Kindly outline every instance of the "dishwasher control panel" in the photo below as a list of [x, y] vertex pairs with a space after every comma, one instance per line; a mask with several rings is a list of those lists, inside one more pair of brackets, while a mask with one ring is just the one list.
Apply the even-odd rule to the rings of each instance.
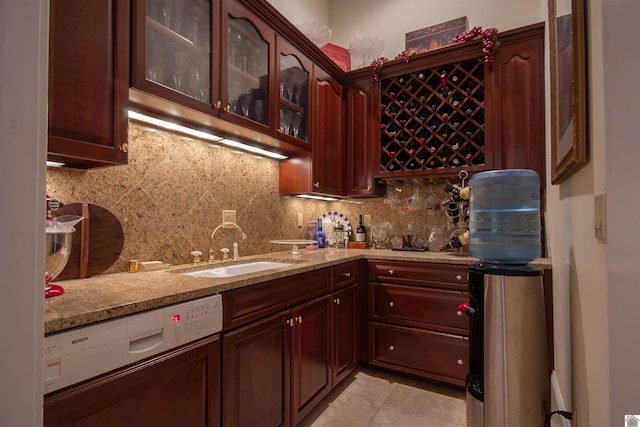
[[44, 341], [45, 365], [45, 393], [51, 392], [174, 348], [221, 331], [222, 327], [222, 299], [220, 294], [182, 303], [66, 331], [45, 336]]

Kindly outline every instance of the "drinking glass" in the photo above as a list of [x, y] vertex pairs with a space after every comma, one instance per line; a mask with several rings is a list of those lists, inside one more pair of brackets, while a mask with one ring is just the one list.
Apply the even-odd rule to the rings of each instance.
[[385, 249], [392, 229], [390, 222], [375, 222], [371, 224], [371, 230], [370, 234], [372, 246], [375, 249]]
[[298, 138], [299, 133], [301, 124], [302, 124], [303, 114], [300, 112], [296, 112], [293, 118], [292, 123], [293, 136], [297, 138]]

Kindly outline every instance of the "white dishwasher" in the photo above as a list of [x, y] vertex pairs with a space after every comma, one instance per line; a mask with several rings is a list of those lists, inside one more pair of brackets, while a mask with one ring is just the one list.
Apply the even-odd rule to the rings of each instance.
[[110, 320], [87, 326], [48, 335], [44, 337], [45, 394], [88, 379], [115, 369], [216, 333], [222, 330], [222, 299], [220, 294], [211, 296]]

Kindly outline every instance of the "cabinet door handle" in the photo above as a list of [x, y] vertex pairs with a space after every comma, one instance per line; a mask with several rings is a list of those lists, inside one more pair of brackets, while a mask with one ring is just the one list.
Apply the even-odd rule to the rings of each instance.
[[283, 128], [281, 127], [279, 127], [278, 130], [279, 133], [283, 133]]
[[394, 274], [394, 270], [390, 269], [389, 268], [388, 272], [391, 276], [392, 275]]
[[316, 188], [319, 188], [320, 185], [319, 182], [317, 182], [312, 185]]
[[231, 107], [229, 104], [225, 106], [224, 110], [225, 112], [229, 112], [231, 111]]
[[458, 365], [464, 365], [464, 363], [463, 359], [458, 359], [457, 362]]
[[458, 280], [462, 280], [462, 275], [457, 275], [454, 277]]
[[389, 346], [389, 351], [393, 351], [394, 350], [394, 346], [392, 345]]
[[291, 326], [292, 328], [294, 325], [294, 320], [292, 319], [287, 319], [286, 321], [287, 325]]
[[214, 103], [214, 107], [219, 109], [219, 107], [220, 109], [222, 104], [221, 101], [217, 100], [219, 101], [217, 101]]
[[366, 191], [369, 192], [371, 191], [372, 187], [371, 186], [367, 186]]
[[301, 324], [302, 322], [302, 317], [301, 315], [296, 318], [296, 320], [299, 321], [297, 322]]
[[462, 316], [463, 314], [463, 312], [459, 310], [456, 312], [457, 316]]
[[128, 152], [128, 143], [125, 142], [125, 143], [119, 145], [119, 149], [124, 152]]
[[341, 276], [348, 278], [352, 277], [351, 276], [351, 273], [349, 272], [344, 272], [339, 274], [341, 274]]
[[389, 304], [390, 307], [394, 307], [394, 302], [392, 301], [390, 301]]
[[334, 299], [333, 302], [337, 305], [341, 304], [340, 303], [340, 299], [338, 298]]

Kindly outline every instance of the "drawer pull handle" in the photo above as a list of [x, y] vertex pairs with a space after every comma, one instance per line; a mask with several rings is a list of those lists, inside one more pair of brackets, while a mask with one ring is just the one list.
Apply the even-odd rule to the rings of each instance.
[[457, 275], [454, 277], [458, 280], [462, 280], [463, 276], [461, 275]]
[[463, 365], [464, 363], [463, 359], [458, 359], [457, 362], [458, 365]]
[[394, 273], [394, 270], [390, 269], [389, 271], [388, 269], [388, 273], [391, 275], [395, 274]]
[[349, 272], [345, 272], [341, 273], [341, 276], [348, 278], [349, 278], [351, 277], [351, 273]]
[[389, 306], [392, 307], [394, 306], [394, 302], [392, 300], [390, 303], [389, 301]]
[[389, 346], [389, 351], [393, 351], [394, 350], [394, 346], [392, 345]]
[[463, 314], [463, 312], [459, 310], [456, 312], [457, 316], [462, 316]]
[[340, 303], [340, 299], [338, 298], [334, 299], [333, 302], [337, 305], [341, 304]]
[[301, 315], [296, 318], [296, 320], [299, 321], [297, 322], [301, 324], [302, 322], [302, 317]]

